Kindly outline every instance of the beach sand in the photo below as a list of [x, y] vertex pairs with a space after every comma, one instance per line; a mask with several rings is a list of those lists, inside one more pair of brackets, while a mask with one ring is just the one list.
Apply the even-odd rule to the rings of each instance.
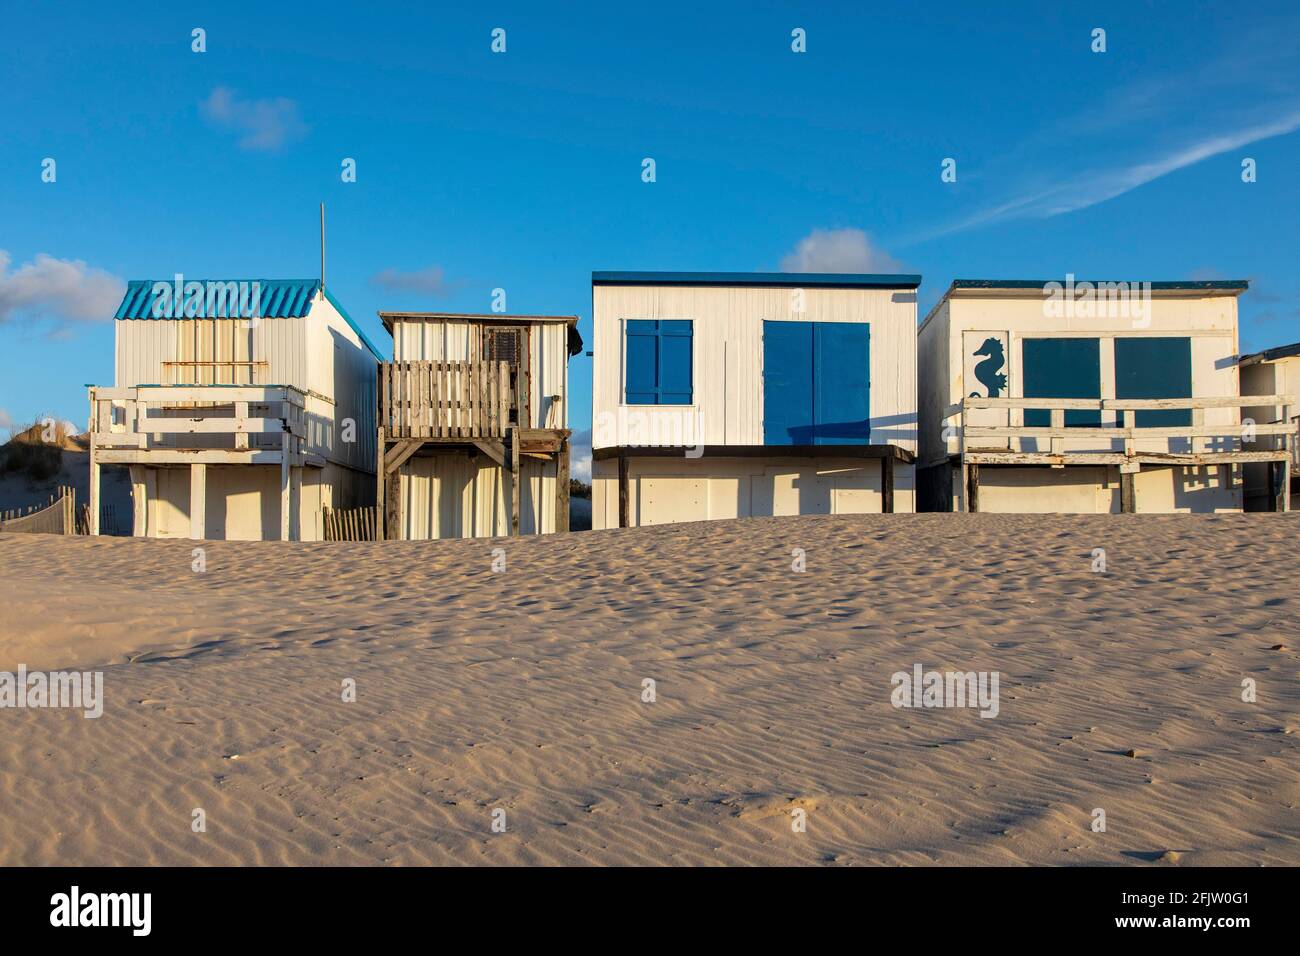
[[[507, 540], [338, 544], [204, 542], [206, 571], [192, 571], [194, 542], [0, 535], [0, 669], [102, 669], [106, 702], [99, 720], [72, 710], [0, 709], [0, 865], [22, 864], [1289, 864], [1300, 864], [1300, 571], [1300, 518], [1274, 515], [1086, 516], [918, 515], [757, 519]], [[998, 671], [999, 714], [987, 719], [971, 708], [894, 708], [890, 675], [920, 664], [927, 670]], [[794, 548], [806, 551], [806, 572], [792, 571]], [[506, 570], [494, 573], [492, 548], [504, 548]], [[1257, 702], [1242, 701], [1245, 678], [1256, 682]], [[1105, 810], [1106, 832], [1093, 832], [1094, 809]], [[1093, 571], [1095, 548], [1105, 549], [1106, 572]], [[643, 680], [655, 680], [655, 701], [643, 701]], [[344, 681], [355, 680], [356, 701], [343, 701]], [[204, 811], [206, 832], [192, 830], [195, 809]], [[505, 832], [492, 832], [495, 811], [504, 810]]]

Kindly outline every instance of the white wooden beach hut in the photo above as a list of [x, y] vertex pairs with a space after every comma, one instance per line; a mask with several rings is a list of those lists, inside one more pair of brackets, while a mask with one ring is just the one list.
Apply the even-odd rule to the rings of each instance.
[[380, 312], [380, 318], [394, 339], [394, 362], [381, 365], [376, 469], [381, 476], [376, 500], [386, 538], [403, 540], [549, 533], [569, 530], [570, 449], [568, 359], [583, 348], [575, 316], [392, 312]]
[[825, 513], [908, 512], [914, 510], [914, 460], [916, 449], [916, 292], [921, 277], [909, 275], [622, 272], [594, 272], [593, 277], [594, 352], [593, 387], [593, 529], [736, 517]]
[[115, 385], [90, 387], [92, 533], [97, 533], [100, 472], [104, 465], [128, 465], [132, 482], [134, 533], [138, 536], [252, 540], [321, 540], [323, 509], [370, 505], [374, 499], [376, 376], [381, 355], [319, 280], [132, 280], [116, 316]]
[[[1277, 395], [1300, 396], [1300, 343], [1291, 343], [1244, 356], [1238, 361], [1242, 395]], [[1289, 473], [1289, 488], [1284, 487], [1282, 462], [1252, 462], [1245, 465], [1244, 489], [1247, 511], [1280, 511], [1280, 497], [1289, 492], [1291, 509], [1297, 507], [1300, 490], [1300, 442], [1293, 442]], [[1290, 424], [1294, 428], [1300, 428], [1300, 409], [1293, 404], [1288, 410], [1279, 405], [1261, 405], [1245, 406], [1242, 411], [1243, 420], [1260, 425]], [[1283, 440], [1275, 436], [1256, 434], [1253, 440], [1248, 438], [1244, 446], [1249, 449], [1277, 449]]]
[[[1242, 444], [1241, 407], [1264, 402], [1243, 400], [1236, 358], [1238, 335], [1237, 297], [1248, 287], [1246, 281], [1081, 282], [1067, 276], [1065, 280], [956, 280], [924, 320], [918, 334], [921, 431], [920, 491], [922, 509], [1009, 512], [1235, 512], [1243, 509], [1242, 466], [1250, 462], [1283, 461], [1286, 449], [1249, 449]], [[1260, 425], [1259, 432], [1289, 444], [1284, 425]]]

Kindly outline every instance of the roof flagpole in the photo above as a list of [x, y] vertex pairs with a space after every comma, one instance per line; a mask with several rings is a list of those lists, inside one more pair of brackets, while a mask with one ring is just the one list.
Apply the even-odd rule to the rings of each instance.
[[320, 234], [321, 256], [321, 266], [320, 271], [321, 279], [322, 295], [325, 287], [325, 205], [322, 201], [320, 204]]

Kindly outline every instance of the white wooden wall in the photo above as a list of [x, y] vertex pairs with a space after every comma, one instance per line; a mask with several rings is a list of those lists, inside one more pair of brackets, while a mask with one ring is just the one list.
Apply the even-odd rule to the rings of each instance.
[[[1069, 336], [1100, 338], [1101, 398], [1115, 398], [1113, 344], [1115, 337], [1136, 336], [1191, 337], [1192, 390], [1195, 397], [1238, 396], [1238, 370], [1232, 360], [1237, 351], [1237, 304], [1235, 296], [1171, 296], [1153, 292], [1148, 325], [1139, 326], [1130, 316], [1049, 316], [1041, 294], [982, 293], [950, 296], [935, 308], [918, 333], [918, 365], [924, 372], [921, 383], [922, 449], [920, 465], [928, 465], [959, 449], [955, 437], [943, 443], [941, 411], [970, 393], [975, 386], [964, 377], [964, 332], [1005, 332], [1010, 334], [1008, 397], [1022, 396], [1022, 344], [1025, 337]], [[1205, 409], [1206, 425], [1234, 424], [1240, 420], [1237, 408]], [[1068, 439], [1065, 450], [1111, 450], [1122, 445], [1095, 439]], [[1174, 451], [1169, 439], [1146, 439], [1137, 443], [1139, 451]], [[1103, 413], [1103, 425], [1112, 421], [1117, 413]], [[1018, 411], [1009, 424], [1023, 424]]]
[[[689, 443], [711, 445], [763, 445], [763, 321], [869, 322], [871, 374], [870, 411], [872, 443], [890, 443], [916, 451], [916, 293], [906, 290], [808, 288], [802, 291], [804, 311], [797, 311], [796, 290], [780, 287], [594, 285], [593, 446], [646, 445], [645, 433], [670, 434], [683, 418], [698, 424], [701, 434], [691, 433]], [[626, 406], [623, 402], [625, 365], [623, 323], [631, 319], [693, 319], [693, 406]]]

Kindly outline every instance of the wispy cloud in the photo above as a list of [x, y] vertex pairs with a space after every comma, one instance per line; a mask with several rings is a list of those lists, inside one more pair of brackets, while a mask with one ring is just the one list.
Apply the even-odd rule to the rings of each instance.
[[402, 271], [392, 267], [385, 269], [371, 278], [373, 284], [390, 291], [401, 292], [412, 292], [440, 297], [448, 295], [452, 290], [452, 284], [445, 278], [444, 271], [440, 266], [433, 265], [425, 268], [411, 271]]
[[84, 261], [59, 259], [43, 253], [10, 273], [11, 255], [0, 249], [0, 325], [20, 319], [52, 322], [61, 327], [71, 322], [103, 321], [112, 318], [125, 292], [125, 281], [105, 271], [89, 267]]
[[233, 91], [225, 87], [217, 87], [201, 105], [201, 112], [214, 126], [240, 134], [239, 147], [253, 151], [276, 151], [305, 134], [307, 127], [300, 115], [298, 105], [294, 100], [282, 97], [252, 100], [242, 99]]
[[799, 241], [793, 250], [782, 259], [780, 269], [786, 272], [829, 273], [885, 273], [898, 271], [901, 267], [895, 259], [877, 247], [863, 230], [851, 228], [835, 229], [815, 229]]

